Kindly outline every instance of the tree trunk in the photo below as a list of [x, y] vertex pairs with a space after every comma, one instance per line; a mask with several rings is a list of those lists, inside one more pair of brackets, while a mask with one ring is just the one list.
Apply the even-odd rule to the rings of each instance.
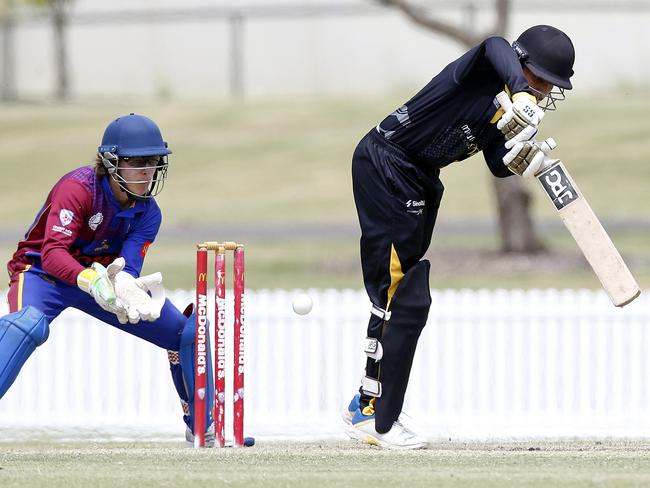
[[6, 14], [0, 19], [0, 23], [2, 28], [2, 63], [1, 67], [2, 71], [1, 80], [1, 99], [4, 101], [16, 101], [15, 82], [14, 32], [14, 21], [13, 12], [14, 4], [13, 0], [9, 0], [6, 5]]
[[520, 177], [514, 176], [506, 178], [493, 178], [498, 214], [498, 221], [501, 240], [501, 252], [514, 252], [531, 254], [545, 251], [546, 247], [538, 237], [530, 211], [532, 199], [530, 193], [524, 186]]
[[69, 95], [69, 90], [67, 64], [67, 49], [65, 35], [67, 19], [63, 2], [57, 2], [53, 7], [53, 17], [54, 41], [56, 64], [56, 76], [57, 80], [56, 91], [56, 98], [59, 100], [66, 100]]
[[[538, 235], [531, 213], [532, 196], [523, 184], [522, 178], [517, 176], [506, 178], [494, 178], [493, 186], [497, 203], [498, 221], [501, 239], [501, 252], [536, 253], [546, 251], [546, 247]], [[495, 0], [495, 7], [496, 19], [494, 31], [499, 35], [505, 37], [510, 18], [511, 5], [509, 0]]]

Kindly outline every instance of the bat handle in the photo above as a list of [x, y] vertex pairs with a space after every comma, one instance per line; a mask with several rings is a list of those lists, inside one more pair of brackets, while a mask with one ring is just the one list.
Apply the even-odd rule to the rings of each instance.
[[550, 152], [557, 147], [557, 144], [555, 140], [551, 137], [549, 137], [540, 144], [540, 148], [544, 154], [549, 155]]
[[496, 99], [501, 108], [505, 111], [509, 111], [512, 107], [512, 102], [509, 97], [505, 91], [502, 91], [496, 95]]

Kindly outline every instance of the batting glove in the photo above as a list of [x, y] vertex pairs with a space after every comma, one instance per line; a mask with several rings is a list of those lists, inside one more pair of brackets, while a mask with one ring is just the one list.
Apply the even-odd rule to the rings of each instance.
[[540, 123], [544, 115], [543, 110], [537, 105], [536, 98], [532, 95], [525, 92], [520, 92], [513, 95], [513, 99], [512, 108], [506, 111], [497, 124], [497, 128], [504, 134], [506, 141], [506, 147], [509, 149], [519, 142], [527, 141], [534, 137], [537, 132]]
[[556, 161], [547, 156], [557, 145], [551, 137], [542, 142], [533, 141], [517, 142], [503, 158], [503, 162], [512, 172], [525, 178], [530, 178], [534, 176], [550, 166], [552, 162]]

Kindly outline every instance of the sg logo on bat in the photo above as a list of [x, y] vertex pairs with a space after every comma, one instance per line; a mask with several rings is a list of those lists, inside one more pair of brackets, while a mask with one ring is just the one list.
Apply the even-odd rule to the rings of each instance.
[[567, 176], [562, 165], [556, 164], [543, 173], [537, 176], [544, 189], [558, 210], [562, 209], [580, 197], [578, 193]]

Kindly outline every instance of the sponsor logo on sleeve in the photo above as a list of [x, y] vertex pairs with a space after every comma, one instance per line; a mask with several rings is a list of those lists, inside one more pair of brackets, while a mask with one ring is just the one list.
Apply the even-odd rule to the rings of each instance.
[[70, 210], [66, 209], [61, 209], [59, 213], [59, 218], [61, 223], [64, 227], [70, 224], [72, 221], [74, 217], [74, 213]]
[[65, 227], [57, 225], [53, 225], [52, 227], [52, 231], [61, 233], [67, 236], [71, 236], [72, 235], [72, 231], [69, 229], [68, 229]]
[[74, 212], [70, 210], [66, 209], [61, 209], [59, 213], [59, 218], [61, 225], [53, 225], [51, 230], [54, 232], [61, 233], [67, 236], [72, 236], [72, 231], [66, 228], [73, 220], [74, 216]]
[[103, 215], [100, 211], [89, 218], [88, 224], [91, 230], [95, 231], [98, 227], [103, 221]]
[[406, 105], [402, 105], [402, 106], [395, 110], [391, 115], [396, 117], [401, 125], [405, 127], [411, 124], [411, 122], [409, 117], [408, 108]]
[[150, 241], [145, 241], [145, 242], [142, 247], [140, 253], [143, 258], [145, 257], [149, 247], [151, 243]]

